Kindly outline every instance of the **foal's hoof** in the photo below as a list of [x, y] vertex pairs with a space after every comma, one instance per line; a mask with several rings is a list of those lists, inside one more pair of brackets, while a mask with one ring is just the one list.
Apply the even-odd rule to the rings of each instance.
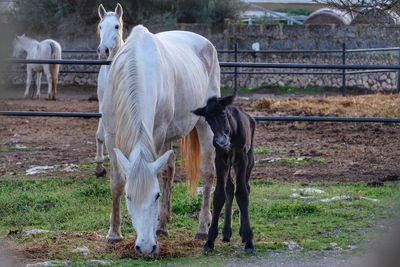
[[203, 248], [203, 253], [206, 255], [208, 255], [212, 253], [213, 249], [214, 248], [209, 247], [211, 246], [205, 245]]
[[248, 242], [248, 244], [247, 242], [244, 249], [245, 251], [245, 253], [252, 255], [254, 255], [255, 251], [255, 250], [254, 246], [252, 242]]
[[96, 177], [105, 177], [107, 172], [105, 168], [101, 168], [103, 169], [96, 169], [95, 172]]
[[156, 235], [159, 236], [163, 236], [168, 237], [168, 235], [169, 235], [167, 230], [159, 229], [156, 231]]
[[223, 237], [222, 240], [222, 242], [227, 243], [231, 242], [230, 241], [230, 238], [228, 237]]
[[195, 240], [207, 240], [208, 236], [208, 234], [206, 233], [197, 233], [195, 236]]

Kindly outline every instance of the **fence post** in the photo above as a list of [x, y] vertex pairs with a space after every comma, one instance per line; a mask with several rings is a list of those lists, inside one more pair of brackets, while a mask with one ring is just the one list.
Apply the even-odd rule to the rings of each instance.
[[[400, 69], [398, 69], [397, 74], [397, 93], [400, 93]], [[398, 51], [398, 63], [400, 66], [400, 48]]]
[[[341, 87], [342, 96], [345, 96], [346, 94], [346, 69], [343, 69], [342, 72], [342, 89]], [[345, 65], [346, 63], [346, 46], [344, 42], [342, 45], [342, 64]]]
[[[238, 72], [237, 67], [234, 67], [234, 93], [236, 96], [237, 92], [237, 88], [238, 84], [237, 86]], [[238, 61], [238, 45], [235, 41], [234, 48], [234, 62], [237, 63]]]

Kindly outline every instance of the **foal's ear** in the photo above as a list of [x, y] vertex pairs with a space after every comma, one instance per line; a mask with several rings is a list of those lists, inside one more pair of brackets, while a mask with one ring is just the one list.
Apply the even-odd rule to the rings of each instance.
[[231, 96], [227, 96], [219, 99], [219, 104], [225, 107], [229, 105], [233, 104], [235, 97], [235, 95], [229, 95]]
[[117, 3], [117, 5], [115, 9], [115, 13], [120, 17], [118, 18], [122, 18], [123, 13], [123, 9], [120, 3]]
[[201, 107], [203, 108], [199, 108], [191, 112], [198, 116], [205, 116], [205, 107]]
[[103, 18], [106, 14], [107, 12], [102, 4], [100, 4], [98, 8], [98, 14], [101, 20], [102, 18], [103, 20]]

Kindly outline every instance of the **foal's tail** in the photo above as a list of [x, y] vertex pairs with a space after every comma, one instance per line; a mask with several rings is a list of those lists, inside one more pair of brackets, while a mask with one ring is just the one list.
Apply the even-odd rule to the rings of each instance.
[[196, 128], [193, 128], [189, 134], [181, 140], [181, 147], [180, 145], [182, 164], [187, 173], [187, 181], [190, 193], [194, 196], [198, 183], [198, 179], [200, 167], [200, 160], [201, 152], [199, 140]]

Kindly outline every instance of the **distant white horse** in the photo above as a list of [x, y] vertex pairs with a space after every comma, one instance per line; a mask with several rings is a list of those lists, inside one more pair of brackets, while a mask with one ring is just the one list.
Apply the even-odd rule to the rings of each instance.
[[[26, 59], [57, 59], [57, 60], [61, 59], [61, 55], [62, 51], [61, 47], [59, 43], [51, 39], [47, 39], [40, 42], [25, 36], [25, 33], [21, 36], [16, 36], [14, 42], [14, 47], [13, 56], [16, 57], [23, 51], [27, 53]], [[42, 74], [44, 72], [46, 76], [48, 85], [48, 100], [56, 100], [57, 85], [59, 70], [59, 64], [27, 64], [27, 72], [26, 87], [24, 95], [26, 97], [28, 97], [30, 87], [32, 78], [33, 71], [37, 72], [36, 79], [36, 88], [37, 86], [36, 94], [39, 99], [40, 97], [40, 90]], [[33, 92], [32, 98], [34, 94]]]
[[[100, 18], [100, 22], [98, 26], [98, 32], [100, 36], [100, 43], [97, 50], [100, 59], [112, 60], [120, 47], [124, 44], [123, 38], [123, 22], [122, 18], [123, 12], [122, 6], [118, 3], [114, 12], [107, 12], [101, 3], [98, 8], [98, 14]], [[100, 117], [96, 137], [96, 155], [95, 159], [97, 163], [95, 173], [98, 177], [106, 175], [106, 171], [103, 165], [104, 159], [103, 146], [104, 148], [104, 128]], [[102, 65], [98, 77], [97, 92], [99, 103], [99, 113], [102, 113], [101, 108], [101, 104], [103, 100], [104, 89], [109, 68], [107, 65]]]
[[[171, 188], [175, 165], [175, 157], [172, 150], [165, 152], [171, 145], [172, 141], [185, 137], [183, 161], [189, 166], [189, 179], [192, 183], [192, 188], [197, 186], [198, 170], [204, 179], [203, 190], [203, 202], [199, 217], [199, 231], [196, 237], [205, 239], [211, 218], [210, 207], [210, 196], [212, 183], [215, 176], [215, 168], [214, 164], [215, 152], [212, 142], [213, 135], [205, 120], [194, 115], [191, 111], [205, 104], [208, 98], [220, 95], [220, 71], [216, 49], [207, 39], [194, 33], [181, 31], [172, 31], [153, 34], [140, 24], [134, 28], [124, 44], [120, 49], [114, 59], [109, 72], [102, 104], [103, 122], [106, 132], [105, 139], [111, 162], [111, 173], [112, 209], [109, 232], [106, 238], [110, 241], [117, 241], [122, 239], [120, 228], [120, 197], [125, 187], [125, 194], [128, 211], [137, 234], [135, 248], [138, 254], [152, 257], [157, 250], [156, 233], [166, 233], [166, 224], [171, 215]], [[157, 175], [165, 167], [163, 178], [162, 205], [160, 211], [158, 201], [161, 193]]]

